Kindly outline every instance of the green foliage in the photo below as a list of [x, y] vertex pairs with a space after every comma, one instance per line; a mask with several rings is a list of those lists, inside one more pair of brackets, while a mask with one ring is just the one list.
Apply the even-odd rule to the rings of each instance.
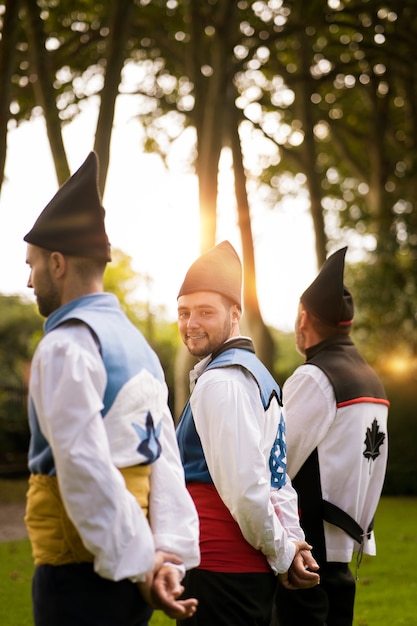
[[294, 333], [285, 333], [274, 328], [270, 328], [276, 348], [274, 372], [277, 381], [282, 386], [285, 381], [292, 373], [304, 360], [302, 356], [296, 351], [295, 344], [295, 338]]
[[9, 471], [20, 473], [26, 470], [27, 462], [27, 452], [29, 445], [29, 430], [27, 416], [27, 392], [26, 387], [8, 387], [0, 386], [0, 467]]
[[0, 465], [6, 465], [11, 469], [23, 469], [26, 465], [26, 456], [29, 440], [29, 433], [26, 408], [27, 400], [26, 390], [29, 366], [33, 351], [42, 334], [43, 321], [37, 311], [36, 305], [17, 296], [6, 296], [0, 295], [0, 452]]
[[392, 495], [417, 495], [417, 422], [415, 418], [415, 405], [417, 376], [404, 378], [400, 377], [394, 378], [392, 375], [384, 380], [389, 400], [391, 404], [389, 413], [388, 430], [388, 438], [389, 454], [387, 472], [384, 487], [384, 493]]
[[112, 293], [116, 295], [122, 307], [127, 314], [131, 314], [133, 318], [135, 313], [131, 312], [132, 302], [132, 295], [136, 290], [142, 278], [132, 267], [132, 258], [121, 250], [113, 248], [111, 249], [112, 262], [107, 264], [104, 276], [104, 290]]
[[356, 340], [367, 359], [373, 362], [378, 362], [382, 365], [389, 359], [402, 357], [414, 362], [414, 369], [417, 374], [417, 336], [415, 329], [417, 318], [417, 283], [415, 279], [416, 264], [411, 255], [402, 255], [393, 251], [391, 255], [381, 254], [377, 257], [370, 254], [368, 263], [348, 264], [345, 273], [345, 281], [355, 295], [355, 316], [354, 331]]
[[26, 376], [28, 363], [32, 357], [33, 351], [42, 334], [43, 321], [37, 310], [36, 305], [18, 296], [6, 296], [0, 294], [0, 378], [3, 385], [21, 385]]

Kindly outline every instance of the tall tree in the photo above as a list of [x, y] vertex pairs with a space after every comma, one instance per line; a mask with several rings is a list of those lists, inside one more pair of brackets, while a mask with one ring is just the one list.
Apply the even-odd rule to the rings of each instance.
[[48, 138], [59, 184], [63, 184], [66, 179], [70, 176], [70, 172], [65, 150], [62, 134], [62, 127], [58, 111], [55, 91], [53, 85], [53, 71], [49, 62], [49, 56], [46, 51], [46, 37], [44, 31], [44, 21], [41, 16], [36, 0], [21, 0], [25, 13], [24, 26], [27, 34], [29, 69], [31, 75], [36, 77], [33, 83], [36, 104], [40, 106], [43, 112], [46, 124]]
[[134, 4], [132, 0], [120, 0], [113, 3], [109, 29], [108, 40], [106, 48], [105, 74], [103, 87], [100, 93], [100, 101], [99, 112], [95, 136], [94, 148], [99, 156], [100, 162], [99, 185], [103, 195], [109, 162], [111, 136], [112, 134], [116, 100], [119, 93], [121, 74], [126, 55], [126, 48]]
[[4, 176], [4, 172], [7, 148], [7, 131], [9, 119], [9, 111], [11, 99], [11, 91], [12, 77], [15, 59], [15, 50], [17, 41], [18, 11], [19, 4], [17, 0], [7, 0], [4, 6], [4, 17], [1, 31], [0, 48], [0, 92], [1, 96], [0, 101], [0, 189], [1, 189]]

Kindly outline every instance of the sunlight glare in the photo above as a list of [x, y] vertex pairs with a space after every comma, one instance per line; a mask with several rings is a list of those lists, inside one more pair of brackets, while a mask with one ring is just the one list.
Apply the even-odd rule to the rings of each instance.
[[[137, 118], [137, 104], [127, 96], [118, 98], [111, 148], [109, 171], [103, 203], [106, 210], [106, 226], [112, 246], [121, 250], [132, 258], [133, 269], [141, 275], [138, 299], [156, 307], [164, 307], [168, 319], [176, 320], [176, 300], [179, 287], [189, 266], [200, 255], [198, 189], [198, 182], [188, 162], [195, 136], [189, 129], [175, 140], [175, 148], [170, 156], [167, 170], [158, 154], [144, 154], [142, 148], [143, 130]], [[251, 198], [251, 214], [257, 276], [258, 297], [264, 321], [272, 326], [292, 332], [299, 297], [317, 273], [314, 249], [314, 237], [311, 218], [305, 198], [290, 193], [272, 210], [265, 205], [261, 195]], [[4, 184], [0, 201], [0, 261], [6, 270], [0, 274], [0, 292], [6, 294], [16, 293], [32, 298], [32, 292], [26, 286], [28, 276], [23, 238], [58, 188], [43, 119], [39, 118], [10, 131]], [[227, 238], [242, 255], [230, 151], [225, 150], [220, 163], [217, 242]], [[72, 173], [81, 165], [94, 144], [97, 108], [85, 106], [79, 116], [64, 128], [64, 140]], [[246, 148], [253, 154], [259, 149], [252, 135]], [[28, 147], [36, 145], [36, 158]]]

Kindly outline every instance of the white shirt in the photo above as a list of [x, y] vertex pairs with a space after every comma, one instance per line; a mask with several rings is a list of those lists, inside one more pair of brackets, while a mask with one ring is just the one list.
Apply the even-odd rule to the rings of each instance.
[[[197, 432], [200, 438], [208, 468], [217, 491], [239, 526], [247, 542], [264, 553], [274, 573], [283, 573], [289, 569], [295, 554], [294, 541], [305, 539], [298, 520], [297, 495], [288, 478], [285, 487], [273, 491], [270, 486], [269, 454], [275, 439], [280, 418], [280, 408], [275, 399], [265, 413], [258, 386], [252, 375], [242, 367], [235, 366], [209, 370], [200, 375], [210, 357], [198, 363], [190, 375], [192, 393], [190, 403]], [[198, 384], [194, 387], [194, 382], [198, 376]]]
[[[297, 368], [283, 386], [284, 411], [286, 416], [287, 436], [288, 473], [293, 479], [314, 449], [318, 450], [322, 495], [324, 499], [338, 506], [356, 520], [361, 527], [366, 531], [376, 509], [382, 489], [387, 461], [387, 438], [386, 434], [388, 410], [386, 405], [369, 402], [362, 402], [337, 408], [333, 387], [324, 372], [314, 365], [304, 364]], [[343, 531], [334, 525], [324, 522], [327, 561], [350, 562], [353, 552], [359, 550], [359, 545]], [[384, 444], [375, 463], [364, 456], [366, 433], [375, 418], [378, 422], [380, 431], [385, 433]], [[364, 553], [372, 555], [376, 553], [374, 534], [364, 542]]]
[[[34, 402], [40, 428], [52, 449], [60, 491], [67, 513], [77, 529], [86, 548], [93, 553], [95, 570], [100, 576], [114, 580], [129, 578], [134, 581], [144, 580], [146, 573], [153, 569], [155, 549], [169, 550], [183, 559], [186, 569], [199, 564], [198, 519], [194, 506], [186, 488], [175, 435], [173, 421], [166, 403], [166, 389], [161, 385], [155, 399], [157, 407], [163, 406], [162, 418], [163, 422], [160, 438], [162, 452], [159, 458], [151, 467], [149, 511], [149, 523], [137, 501], [126, 488], [123, 478], [116, 466], [115, 456], [119, 467], [124, 465], [120, 457], [124, 447], [119, 443], [110, 444], [106, 426], [116, 431], [114, 415], [109, 411], [104, 420], [100, 412], [107, 378], [106, 371], [95, 341], [85, 325], [64, 325], [45, 335], [37, 349], [32, 363], [30, 393]], [[119, 397], [128, 399], [121, 403], [122, 407], [129, 403], [129, 390], [124, 395], [122, 390]], [[143, 393], [149, 395], [149, 386], [143, 385]], [[136, 393], [142, 388], [137, 384]]]

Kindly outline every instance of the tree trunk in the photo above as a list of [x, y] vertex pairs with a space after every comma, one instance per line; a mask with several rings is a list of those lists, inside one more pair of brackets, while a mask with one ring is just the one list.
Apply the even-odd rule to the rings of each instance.
[[[197, 0], [192, 0], [185, 7], [185, 19], [190, 29], [189, 73], [196, 93], [193, 119], [197, 135], [197, 150], [196, 169], [199, 186], [200, 228], [200, 249], [202, 253], [215, 245], [217, 216], [218, 170], [222, 144], [222, 100], [225, 84], [223, 47], [225, 42], [213, 41], [212, 54], [212, 75], [208, 77], [202, 75], [201, 68], [203, 64], [200, 47], [203, 36], [204, 24], [200, 11], [201, 7]], [[185, 346], [181, 344], [176, 355], [175, 370], [175, 402], [174, 419], [177, 420], [189, 395], [189, 372], [195, 362], [195, 358], [191, 356]]]
[[189, 381], [189, 377], [188, 375], [198, 361], [198, 359], [190, 354], [185, 345], [181, 343], [176, 353], [174, 369], [175, 404], [174, 409], [174, 422], [178, 423], [182, 411], [187, 401], [190, 394]]
[[104, 192], [109, 163], [110, 147], [116, 100], [118, 95], [122, 69], [124, 64], [127, 36], [131, 21], [131, 17], [134, 4], [133, 0], [119, 0], [113, 4], [114, 10], [108, 38], [108, 42], [105, 79], [103, 88], [100, 95], [100, 105], [96, 131], [94, 148], [98, 155], [100, 163], [99, 178], [99, 187], [102, 195]]
[[45, 45], [45, 38], [43, 30], [43, 23], [39, 13], [39, 9], [36, 0], [22, 0], [26, 10], [26, 17], [24, 24], [28, 39], [29, 49], [29, 57], [33, 73], [36, 77], [34, 84], [35, 99], [43, 109], [45, 118], [48, 138], [59, 185], [63, 184], [70, 177], [70, 171], [66, 155], [62, 134], [61, 122], [56, 105], [56, 97], [53, 85], [53, 78], [48, 62], [48, 55]]
[[300, 34], [300, 45], [299, 56], [302, 79], [297, 82], [295, 89], [295, 109], [297, 117], [301, 121], [304, 134], [304, 148], [302, 154], [303, 168], [307, 178], [307, 184], [310, 200], [310, 211], [312, 216], [315, 239], [315, 246], [318, 268], [324, 263], [327, 255], [327, 239], [325, 228], [322, 204], [322, 193], [319, 176], [316, 165], [317, 161], [316, 146], [314, 135], [313, 109], [311, 105], [311, 95], [314, 90], [314, 84], [310, 84], [312, 80], [309, 73], [310, 55], [310, 44], [306, 37]]
[[246, 187], [246, 174], [244, 168], [239, 131], [239, 115], [233, 101], [229, 104], [231, 108], [230, 137], [233, 157], [233, 166], [239, 225], [242, 244], [244, 276], [243, 288], [244, 314], [241, 324], [242, 331], [252, 337], [257, 355], [270, 371], [274, 371], [274, 343], [271, 333], [263, 321], [259, 306], [257, 294], [254, 249], [249, 205]]
[[7, 131], [8, 127], [11, 87], [11, 81], [15, 56], [17, 35], [19, 0], [6, 0], [3, 22], [2, 35], [0, 41], [0, 91], [1, 95], [0, 102], [0, 191], [3, 183], [7, 149]]
[[190, 40], [191, 56], [190, 69], [196, 95], [195, 99], [194, 120], [197, 133], [197, 172], [199, 183], [200, 225], [200, 246], [202, 253], [215, 244], [217, 219], [218, 169], [223, 142], [225, 93], [230, 79], [228, 68], [230, 63], [229, 38], [233, 30], [234, 4], [226, 0], [220, 0], [212, 20], [216, 25], [210, 50], [210, 72], [208, 76], [202, 75], [202, 67], [205, 63], [200, 50], [201, 42], [204, 38], [204, 19], [201, 11], [205, 9], [198, 0], [191, 0], [186, 18], [190, 25]]

